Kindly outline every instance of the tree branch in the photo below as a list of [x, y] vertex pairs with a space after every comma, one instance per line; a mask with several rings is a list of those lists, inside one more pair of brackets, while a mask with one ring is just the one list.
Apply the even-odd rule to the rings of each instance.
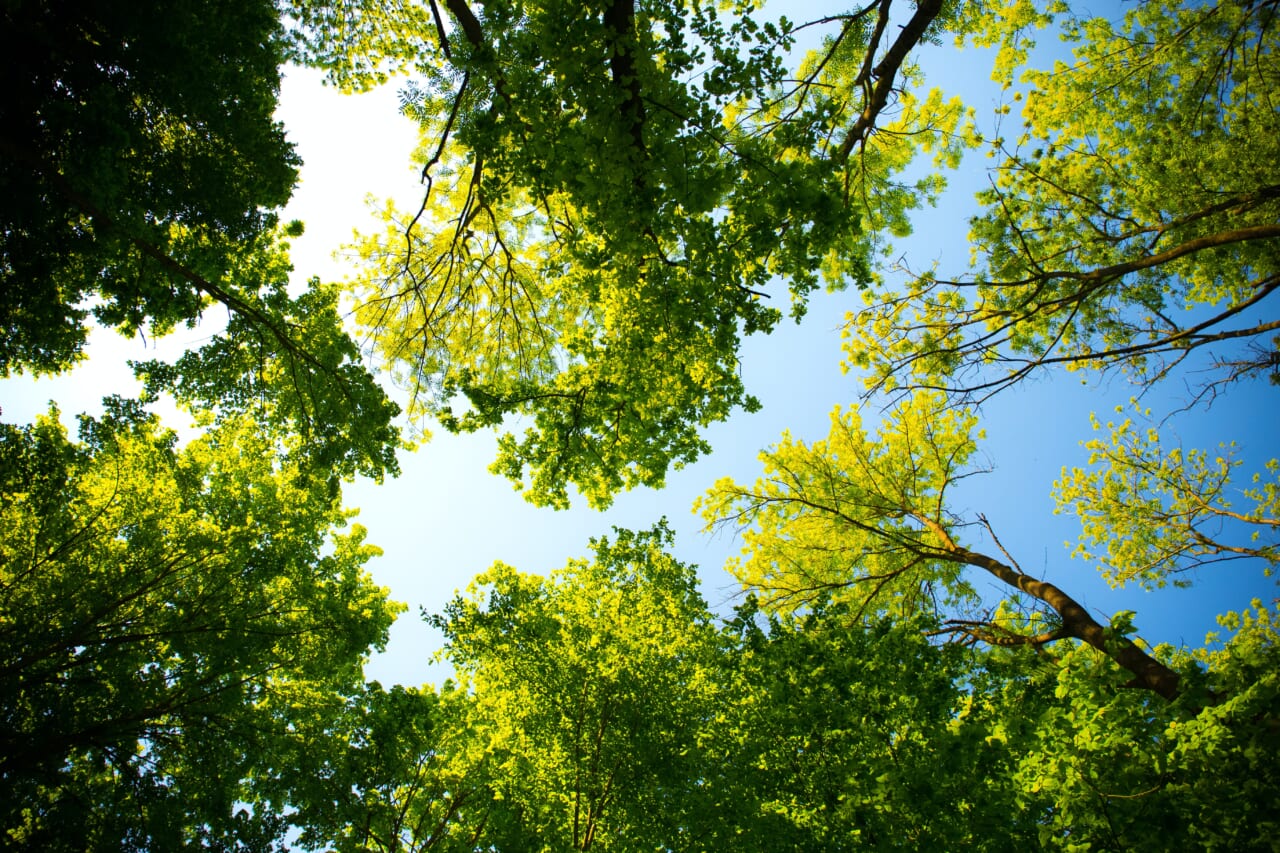
[[[889, 95], [893, 89], [896, 76], [910, 51], [917, 45], [927, 28], [942, 9], [944, 0], [920, 0], [915, 12], [882, 60], [870, 72], [877, 79], [863, 111], [851, 128], [835, 158], [838, 163], [845, 163], [856, 144], [865, 142], [873, 128], [876, 120], [888, 101]], [[874, 41], [867, 50], [875, 50]], [[887, 9], [887, 1], [881, 9]]]

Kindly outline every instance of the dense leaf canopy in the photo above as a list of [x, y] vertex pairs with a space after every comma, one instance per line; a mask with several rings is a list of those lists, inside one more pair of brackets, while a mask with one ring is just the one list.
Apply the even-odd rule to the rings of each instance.
[[246, 399], [273, 397], [272, 418], [303, 438], [308, 451], [340, 475], [395, 473], [399, 431], [391, 423], [398, 410], [375, 383], [338, 320], [335, 293], [322, 287], [296, 300], [287, 294], [289, 266], [285, 237], [300, 235], [302, 223], [279, 226], [277, 212], [293, 191], [298, 161], [274, 115], [285, 46], [278, 10], [265, 0], [231, 0], [213, 5], [136, 3], [69, 9], [35, 3], [6, 3], [0, 28], [5, 62], [0, 125], [0, 377], [15, 372], [54, 373], [79, 361], [91, 322], [131, 335], [164, 335], [180, 324], [194, 326], [216, 302], [232, 315], [227, 331], [174, 366], [150, 364], [144, 370], [151, 392], [172, 391], [180, 401], [200, 409], [244, 413]]
[[[799, 317], [813, 288], [866, 285], [881, 232], [907, 230], [905, 212], [939, 189], [936, 176], [905, 184], [896, 177], [920, 148], [954, 158], [964, 111], [935, 92], [921, 98], [898, 88], [906, 54], [917, 42], [958, 23], [961, 4], [921, 3], [894, 41], [887, 34], [891, 3], [876, 3], [824, 21], [836, 31], [792, 80], [782, 62], [795, 40], [796, 24], [722, 13], [703, 3], [484, 4], [475, 9], [453, 0], [448, 27], [433, 3], [436, 27], [399, 46], [391, 22], [382, 22], [380, 49], [413, 73], [403, 95], [405, 112], [421, 123], [424, 198], [418, 211], [386, 210], [387, 232], [369, 236], [359, 247], [366, 266], [356, 286], [357, 321], [372, 333], [375, 351], [410, 392], [413, 412], [433, 414], [451, 431], [499, 426], [508, 415], [523, 414], [527, 430], [503, 435], [494, 470], [524, 485], [534, 503], [567, 506], [572, 485], [597, 507], [632, 485], [661, 486], [666, 472], [708, 452], [702, 429], [756, 403], [743, 386], [737, 359], [740, 336], [771, 330], [782, 315], [767, 299], [782, 286]], [[321, 53], [338, 81], [357, 86], [373, 73], [341, 52]], [[329, 20], [341, 43], [347, 25]], [[891, 91], [897, 103], [882, 118]]]
[[[1171, 703], [1149, 691], [1120, 690], [1114, 666], [1089, 645], [1060, 645], [1050, 655], [1019, 644], [982, 647], [933, 641], [939, 623], [929, 617], [863, 619], [838, 601], [815, 600], [803, 615], [763, 618], [753, 598], [720, 627], [693, 587], [691, 570], [664, 553], [671, 535], [662, 527], [593, 541], [592, 556], [540, 577], [497, 564], [435, 618], [460, 678], [437, 691], [371, 688], [308, 718], [273, 778], [288, 780], [306, 843], [335, 850], [677, 850], [690, 851], [918, 849], [1269, 849], [1278, 740], [1273, 720], [1280, 695], [1274, 609], [1258, 608], [1223, 620], [1237, 635], [1222, 651], [1197, 655], [1159, 651], [1195, 685], [1186, 698]], [[1210, 709], [1197, 705], [1190, 693], [1222, 697]], [[254, 789], [280, 792], [277, 782]]]
[[[1164, 596], [1229, 560], [1267, 575], [1280, 558], [1280, 465], [1220, 427], [1217, 447], [1183, 447], [1176, 427], [1186, 410], [1237, 393], [1267, 394], [1277, 361], [1271, 298], [1280, 281], [1280, 87], [1275, 0], [1215, 4], [1151, 1], [1112, 19], [1035, 1], [881, 0], [798, 23], [754, 6], [690, 0], [479, 0], [56, 4], [0, 2], [5, 100], [0, 105], [0, 375], [70, 370], [94, 326], [157, 336], [225, 309], [227, 322], [175, 360], [134, 363], [142, 399], [111, 398], [70, 437], [56, 406], [29, 424], [0, 424], [0, 840], [24, 849], [446, 851], [684, 850], [1271, 850], [1280, 829], [1280, 614], [1263, 600], [1239, 601], [1201, 648], [1150, 644], [1137, 632], [1150, 610], [1099, 615], [1050, 553], [1034, 574], [1018, 562], [1033, 536], [991, 523], [970, 484], [1001, 451], [984, 445], [982, 400], [1059, 366], [1117, 371], [1138, 389], [1052, 486], [1058, 513], [1081, 521], [1076, 552], [1110, 583]], [[864, 380], [868, 401], [834, 409], [825, 439], [783, 435], [752, 472], [719, 479], [698, 503], [704, 522], [740, 533], [743, 555], [728, 565], [744, 592], [732, 614], [708, 608], [666, 522], [589, 541], [589, 553], [541, 576], [498, 562], [428, 619], [453, 675], [440, 686], [382, 686], [362, 673], [401, 608], [364, 571], [377, 552], [340, 502], [344, 481], [396, 472], [401, 429], [499, 430], [497, 471], [539, 505], [599, 507], [708, 453], [708, 426], [757, 407], [738, 365], [742, 341], [804, 311], [820, 286], [860, 291], [845, 324], [845, 366]], [[284, 60], [316, 66], [350, 92], [400, 77], [402, 110], [420, 126], [421, 205], [384, 208], [384, 230], [357, 238], [352, 281], [292, 280], [288, 243], [302, 224], [278, 222], [300, 166], [273, 113]], [[965, 150], [985, 147], [994, 163], [969, 229], [973, 266], [947, 279], [916, 257], [886, 264], [888, 240], [908, 234], [911, 210], [935, 199]], [[1000, 128], [978, 132], [976, 114], [925, 80], [918, 57], [950, 40], [992, 48]], [[1185, 410], [1152, 413], [1146, 393], [1166, 378], [1189, 383]], [[183, 440], [147, 410], [166, 394], [195, 416]], [[1052, 30], [1064, 37], [1072, 58], [1030, 68], [1032, 42]], [[409, 399], [405, 422], [371, 371], [380, 368]]]
[[[280, 126], [273, 121], [281, 58], [278, 15], [268, 2], [232, 0], [211, 5], [137, 3], [69, 9], [38, 3], [6, 3], [3, 12], [4, 102], [0, 109], [2, 255], [0, 261], [1, 374], [13, 370], [56, 371], [77, 359], [87, 334], [87, 316], [130, 334], [139, 330], [158, 335], [198, 316], [205, 300], [216, 295], [239, 245], [263, 239], [292, 189], [298, 164]], [[253, 291], [249, 281], [235, 285]]]
[[82, 420], [83, 443], [70, 441], [53, 413], [29, 428], [3, 428], [0, 476], [0, 638], [3, 705], [0, 762], [4, 823], [10, 841], [36, 849], [171, 848], [206, 835], [211, 842], [269, 829], [235, 816], [240, 780], [266, 730], [258, 709], [266, 697], [302, 682], [337, 687], [361, 680], [360, 662], [371, 646], [383, 644], [396, 609], [361, 568], [378, 551], [362, 543], [362, 528], [340, 533], [347, 516], [331, 499], [326, 479], [279, 461], [271, 437], [248, 418], [226, 423], [178, 450], [174, 437], [128, 404], [116, 403], [102, 421]]

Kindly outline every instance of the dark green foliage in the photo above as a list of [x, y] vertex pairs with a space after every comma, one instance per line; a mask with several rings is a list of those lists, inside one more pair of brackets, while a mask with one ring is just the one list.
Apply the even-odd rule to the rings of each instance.
[[965, 686], [976, 660], [967, 649], [931, 643], [923, 634], [930, 626], [914, 619], [861, 624], [842, 606], [821, 607], [787, 624], [771, 618], [763, 631], [752, 599], [732, 625], [734, 652], [728, 656], [732, 688], [726, 691], [736, 720], [711, 741], [707, 766], [716, 800], [707, 817], [723, 821], [718, 838], [704, 849], [834, 850], [1025, 850], [1035, 835], [1034, 821], [1014, 808], [1016, 793], [1010, 784], [1013, 756], [988, 738], [990, 721], [963, 713], [971, 698]]
[[150, 395], [170, 390], [183, 404], [228, 415], [243, 413], [251, 400], [275, 427], [297, 433], [317, 469], [335, 478], [397, 472], [398, 430], [390, 424], [397, 411], [364, 367], [336, 312], [336, 292], [313, 281], [311, 291], [293, 299], [287, 293], [290, 268], [283, 238], [301, 234], [301, 222], [279, 229], [274, 211], [289, 199], [299, 163], [274, 116], [283, 53], [281, 28], [275, 6], [261, 0], [230, 0], [214, 3], [5, 4], [0, 49], [7, 55], [0, 123], [0, 373], [64, 371], [79, 358], [92, 321], [125, 334], [163, 335], [180, 323], [194, 324], [212, 300], [231, 312], [228, 329], [204, 349], [186, 353], [175, 366], [151, 362], [141, 367]]
[[[203, 2], [42, 3], [8, 0], [0, 14], [0, 49], [4, 56], [0, 116], [0, 376], [15, 371], [54, 372], [70, 366], [83, 348], [89, 316], [129, 334], [145, 329], [156, 335], [197, 317], [210, 292], [201, 282], [221, 284], [237, 244], [255, 239], [274, 224], [273, 209], [285, 204], [295, 181], [297, 161], [273, 117], [279, 78], [279, 24], [273, 4], [259, 0]], [[233, 289], [255, 290], [255, 282], [237, 282]]]

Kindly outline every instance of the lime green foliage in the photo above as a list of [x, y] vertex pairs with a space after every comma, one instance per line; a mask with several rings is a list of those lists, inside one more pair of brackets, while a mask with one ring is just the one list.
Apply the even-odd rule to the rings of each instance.
[[390, 0], [386, 2], [368, 2], [364, 0], [282, 0], [276, 4], [281, 9], [286, 32], [287, 58], [292, 61], [324, 69], [330, 81], [346, 92], [362, 92], [384, 83], [394, 75], [409, 69], [422, 45], [423, 36], [433, 24], [428, 6], [413, 0]]
[[[449, 23], [424, 25], [410, 52], [390, 58], [388, 67], [413, 67], [403, 94], [404, 110], [422, 125], [423, 205], [416, 211], [385, 209], [386, 232], [368, 236], [357, 246], [365, 267], [354, 285], [358, 322], [372, 334], [377, 355], [411, 393], [411, 415], [435, 417], [449, 431], [500, 427], [514, 414], [526, 428], [502, 435], [495, 471], [522, 485], [532, 502], [564, 508], [574, 487], [594, 506], [603, 507], [623, 488], [661, 485], [666, 473], [708, 452], [702, 430], [739, 407], [756, 407], [739, 374], [739, 337], [772, 329], [782, 316], [768, 297], [789, 290], [797, 318], [814, 288], [867, 284], [882, 232], [906, 233], [906, 212], [941, 188], [936, 174], [907, 185], [896, 178], [920, 148], [952, 164], [965, 140], [963, 107], [937, 93], [921, 95], [894, 89], [917, 76], [906, 58], [917, 43], [947, 28], [961, 28], [960, 3], [922, 2], [902, 31], [887, 27], [889, 2], [827, 20], [839, 30], [792, 75], [782, 65], [796, 26], [785, 19], [764, 23], [745, 6], [730, 11], [705, 3], [519, 4], [450, 1], [431, 8]], [[324, 54], [339, 80], [378, 74], [356, 60]], [[398, 40], [399, 23], [367, 38], [386, 46]]]
[[360, 683], [363, 656], [384, 642], [396, 608], [361, 569], [378, 550], [364, 543], [362, 527], [340, 532], [349, 516], [331, 498], [326, 478], [281, 458], [274, 439], [251, 419], [229, 419], [182, 449], [134, 404], [110, 400], [104, 420], [81, 419], [82, 443], [69, 441], [53, 412], [29, 428], [4, 427], [0, 435], [0, 644], [0, 779], [4, 837], [9, 844], [32, 849], [174, 849], [197, 842], [258, 844], [279, 831], [272, 815], [243, 811], [241, 782], [259, 750], [280, 732], [261, 712], [274, 694], [311, 683], [329, 689]]
[[696, 780], [703, 720], [712, 712], [715, 683], [711, 670], [716, 635], [691, 569], [663, 553], [672, 535], [661, 525], [648, 532], [617, 531], [614, 539], [592, 540], [592, 560], [576, 560], [546, 578], [522, 574], [499, 563], [476, 579], [467, 598], [456, 599], [435, 622], [446, 633], [445, 655], [453, 662], [463, 685], [475, 694], [474, 726], [495, 777], [493, 795], [504, 814], [499, 822], [541, 850], [594, 849], [636, 850], [671, 845], [679, 830], [679, 795]]
[[1029, 51], [1036, 46], [1037, 32], [1051, 26], [1059, 15], [1069, 14], [1069, 6], [1063, 2], [1038, 3], [1033, 0], [1011, 0], [986, 9], [974, 30], [957, 39], [957, 47], [962, 46], [967, 39], [979, 47], [997, 47], [997, 52], [991, 79], [1003, 83], [1014, 79], [1027, 62]]
[[544, 579], [497, 563], [432, 621], [444, 631], [447, 643], [441, 654], [453, 661], [459, 681], [434, 689], [384, 691], [376, 683], [348, 696], [283, 694], [279, 708], [298, 724], [264, 764], [264, 775], [252, 790], [273, 814], [289, 807], [306, 843], [341, 850], [490, 850], [686, 849], [691, 794], [699, 788], [710, 724], [717, 711], [719, 637], [690, 569], [664, 553], [672, 534], [661, 524], [647, 532], [616, 531], [614, 539], [592, 540], [592, 560], [576, 560]]
[[[1270, 460], [1263, 472], [1254, 473], [1251, 488], [1232, 488], [1231, 476], [1244, 463], [1236, 457], [1234, 445], [1222, 445], [1216, 454], [1178, 447], [1165, 451], [1156, 428], [1142, 428], [1129, 417], [1120, 423], [1107, 422], [1108, 438], [1087, 441], [1090, 468], [1065, 469], [1054, 490], [1060, 511], [1080, 517], [1083, 529], [1076, 555], [1099, 563], [1103, 574], [1115, 587], [1135, 581], [1149, 588], [1163, 586], [1177, 573], [1221, 560], [1257, 558], [1273, 568], [1280, 558], [1276, 540], [1280, 521], [1280, 461]], [[1188, 581], [1173, 579], [1174, 585], [1188, 585]], [[1236, 509], [1236, 495], [1245, 503]], [[1095, 417], [1094, 430], [1102, 429]]]
[[[943, 393], [921, 391], [900, 403], [872, 437], [865, 432], [856, 411], [835, 412], [830, 438], [811, 446], [785, 439], [762, 456], [764, 476], [749, 488], [725, 478], [698, 503], [708, 526], [734, 524], [743, 529], [746, 559], [729, 565], [748, 589], [757, 591], [772, 610], [792, 613], [825, 596], [847, 603], [856, 617], [949, 616], [938, 632], [989, 645], [1045, 648], [1064, 640], [1078, 640], [1099, 651], [1132, 676], [1132, 685], [1150, 690], [1171, 701], [1181, 695], [1180, 675], [1128, 638], [1117, 623], [1105, 628], [1077, 601], [1054, 583], [1025, 573], [980, 514], [967, 523], [951, 513], [945, 498], [948, 487], [976, 472], [970, 461], [976, 449], [975, 416], [967, 410], [947, 405]], [[1032, 601], [1039, 612], [1029, 621], [1003, 605], [993, 612], [973, 613], [976, 597], [963, 571], [978, 568], [1006, 586], [1009, 595]], [[980, 523], [1000, 557], [966, 547], [959, 534]]]
[[945, 502], [947, 488], [970, 473], [969, 462], [975, 451], [975, 415], [960, 409], [943, 410], [941, 395], [919, 394], [883, 423], [877, 435], [868, 435], [858, 409], [836, 409], [829, 438], [808, 445], [784, 435], [780, 443], [762, 454], [763, 476], [753, 487], [743, 487], [728, 479], [721, 480], [696, 506], [708, 524], [733, 524], [741, 529], [746, 559], [732, 562], [729, 569], [772, 610], [794, 611], [823, 596], [856, 603], [857, 609], [896, 616], [918, 612], [940, 595], [957, 603], [972, 595], [955, 564], [942, 557], [952, 524]]
[[[1276, 324], [1264, 306], [1280, 283], [1280, 114], [1277, 110], [1276, 35], [1269, 3], [1188, 4], [1150, 1], [1127, 13], [1122, 24], [1067, 15], [1058, 18], [1075, 57], [1050, 69], [1021, 72], [1009, 62], [996, 69], [1012, 99], [1000, 111], [1021, 110], [1022, 125], [991, 137], [992, 187], [979, 195], [985, 210], [972, 221], [973, 276], [959, 281], [942, 281], [933, 272], [915, 277], [892, 299], [876, 300], [849, 318], [847, 349], [850, 365], [871, 368], [871, 388], [941, 384], [979, 397], [1006, 386], [1045, 364], [1122, 369], [1145, 383], [1158, 379], [1202, 346], [1216, 364], [1204, 391], [1272, 369]], [[1023, 27], [1043, 22], [1027, 4], [1014, 4], [1014, 15], [992, 19], [986, 42], [1001, 42], [1016, 60]]]

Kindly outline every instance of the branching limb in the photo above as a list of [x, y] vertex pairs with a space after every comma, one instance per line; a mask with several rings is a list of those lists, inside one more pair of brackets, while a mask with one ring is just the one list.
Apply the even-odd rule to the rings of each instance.
[[[843, 143], [833, 159], [840, 163], [846, 162], [856, 144], [865, 144], [880, 113], [886, 105], [894, 86], [896, 76], [911, 50], [915, 48], [934, 19], [942, 10], [944, 0], [921, 0], [914, 13], [884, 57], [872, 70], [871, 74], [876, 80], [863, 111], [849, 131]], [[883, 31], [883, 22], [878, 20], [877, 29]], [[882, 5], [882, 9], [887, 9], [887, 0]], [[874, 50], [875, 40], [870, 48]]]

